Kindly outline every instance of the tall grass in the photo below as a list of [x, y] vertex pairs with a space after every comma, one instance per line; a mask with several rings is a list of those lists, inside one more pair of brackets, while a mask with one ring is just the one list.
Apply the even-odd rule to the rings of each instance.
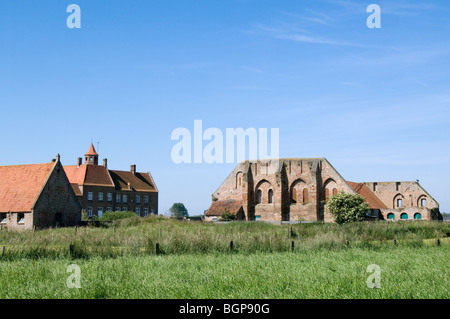
[[[228, 252], [230, 240], [234, 242], [234, 251], [242, 253], [271, 252], [286, 252], [290, 250], [291, 241], [295, 241], [295, 249], [346, 249], [348, 241], [349, 247], [377, 249], [386, 245], [392, 245], [394, 239], [401, 245], [416, 247], [424, 245], [424, 239], [445, 238], [450, 231], [450, 224], [429, 221], [411, 222], [364, 222], [341, 225], [316, 223], [308, 224], [278, 225], [256, 222], [233, 222], [226, 224], [218, 224], [172, 220], [161, 216], [152, 216], [143, 218], [135, 217], [118, 220], [101, 227], [62, 228], [20, 232], [0, 231], [0, 246], [6, 246], [4, 259], [12, 260], [19, 258], [72, 258], [113, 257], [147, 255], [155, 253], [155, 244], [159, 243], [162, 254], [199, 254]], [[69, 244], [74, 246], [74, 255], [69, 255]], [[448, 243], [443, 239], [443, 245]], [[292, 232], [288, 231], [292, 226]]]

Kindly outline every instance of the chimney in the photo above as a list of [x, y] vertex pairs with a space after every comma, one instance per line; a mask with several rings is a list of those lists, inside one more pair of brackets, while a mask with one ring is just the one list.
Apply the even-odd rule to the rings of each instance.
[[80, 157], [78, 157], [77, 162], [77, 167], [80, 167], [82, 164], [82, 158]]
[[136, 165], [134, 164], [130, 166], [130, 170], [133, 175], [136, 175]]
[[107, 158], [104, 158], [103, 161], [103, 165], [106, 169], [107, 167]]

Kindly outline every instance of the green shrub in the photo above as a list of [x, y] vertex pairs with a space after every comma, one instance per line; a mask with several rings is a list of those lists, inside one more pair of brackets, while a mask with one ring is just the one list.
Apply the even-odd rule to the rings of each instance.
[[341, 224], [352, 222], [356, 222], [364, 220], [366, 214], [369, 209], [369, 205], [365, 202], [364, 198], [357, 194], [350, 194], [342, 192], [338, 194], [333, 196], [332, 196], [327, 205], [331, 214], [334, 216], [336, 223]]
[[236, 215], [232, 213], [228, 210], [226, 209], [223, 213], [222, 211], [219, 221], [233, 221], [237, 219]]
[[128, 218], [136, 216], [137, 215], [133, 212], [129, 211], [121, 212], [123, 211], [116, 211], [112, 212], [106, 212], [103, 216], [98, 219], [101, 221], [109, 221], [121, 219]]

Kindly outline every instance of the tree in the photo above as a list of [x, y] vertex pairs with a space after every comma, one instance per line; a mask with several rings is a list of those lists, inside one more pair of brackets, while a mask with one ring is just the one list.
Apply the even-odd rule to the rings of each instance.
[[169, 210], [171, 217], [182, 218], [187, 217], [189, 216], [188, 212], [183, 203], [174, 203], [170, 209]]
[[334, 217], [336, 223], [341, 224], [352, 222], [360, 221], [364, 220], [365, 215], [369, 209], [369, 205], [365, 202], [364, 198], [357, 194], [350, 194], [342, 192], [338, 194], [331, 197], [327, 204], [328, 208], [330, 212]]

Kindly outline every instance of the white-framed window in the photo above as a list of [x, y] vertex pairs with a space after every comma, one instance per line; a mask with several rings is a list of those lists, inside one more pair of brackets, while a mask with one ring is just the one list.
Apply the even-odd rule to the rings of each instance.
[[91, 201], [93, 200], [93, 193], [92, 192], [88, 192], [88, 200]]
[[112, 193], [107, 193], [107, 200], [108, 202], [112, 202]]
[[103, 192], [99, 192], [98, 195], [98, 201], [103, 201]]
[[116, 196], [116, 203], [120, 203], [121, 201], [121, 196], [122, 195], [118, 194]]
[[127, 195], [124, 194], [123, 197], [123, 203], [127, 203]]
[[107, 207], [106, 212], [112, 212], [112, 207]]
[[103, 207], [98, 207], [97, 211], [97, 215], [99, 218], [102, 217], [103, 213]]
[[144, 196], [144, 204], [148, 204], [149, 202], [149, 196]]
[[140, 204], [140, 195], [136, 195], [136, 204]]
[[122, 207], [122, 211], [126, 212], [127, 211], [127, 207], [123, 206], [125, 207]]
[[87, 216], [90, 218], [92, 218], [92, 208], [93, 207], [89, 206], [87, 208]]
[[22, 224], [24, 223], [24, 219], [25, 215], [24, 213], [18, 213], [18, 215], [17, 220], [18, 224]]
[[144, 208], [144, 217], [147, 217], [148, 215], [148, 208]]
[[397, 199], [397, 207], [401, 208], [402, 206], [402, 199]]
[[140, 216], [140, 207], [136, 207], [135, 209], [135, 213], [139, 216]]

